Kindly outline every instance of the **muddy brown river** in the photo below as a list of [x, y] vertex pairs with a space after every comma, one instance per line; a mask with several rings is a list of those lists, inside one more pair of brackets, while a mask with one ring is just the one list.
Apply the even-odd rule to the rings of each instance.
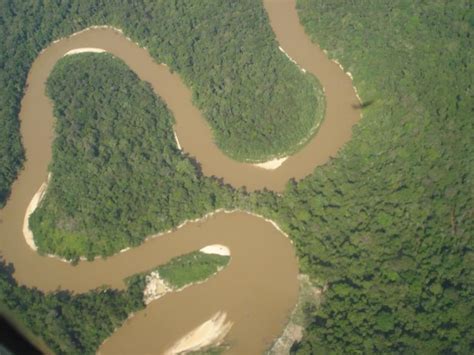
[[271, 224], [263, 219], [243, 212], [225, 213], [221, 212], [198, 222], [190, 223], [178, 230], [147, 241], [139, 247], [103, 260], [81, 262], [76, 267], [55, 258], [40, 256], [26, 245], [22, 232], [23, 220], [27, 206], [35, 193], [47, 178], [53, 135], [53, 119], [51, 103], [45, 95], [45, 81], [57, 61], [69, 50], [85, 47], [101, 48], [120, 58], [143, 80], [148, 81], [174, 114], [176, 121], [175, 129], [183, 150], [195, 158], [201, 165], [204, 174], [217, 176], [236, 187], [246, 186], [251, 190], [265, 188], [280, 192], [291, 177], [299, 179], [311, 173], [315, 167], [328, 161], [350, 138], [353, 124], [359, 119], [360, 113], [352, 107], [359, 103], [349, 77], [316, 46], [310, 42], [298, 20], [293, 0], [265, 0], [264, 4], [280, 46], [302, 67], [316, 76], [324, 87], [327, 101], [326, 115], [317, 135], [301, 150], [288, 159], [280, 168], [270, 171], [234, 161], [224, 155], [213, 142], [211, 130], [202, 115], [191, 103], [191, 92], [182, 82], [177, 74], [171, 74], [166, 66], [155, 63], [146, 50], [141, 48], [113, 29], [91, 29], [53, 43], [36, 58], [28, 75], [27, 86], [20, 113], [21, 129], [27, 160], [12, 189], [11, 196], [5, 208], [0, 211], [0, 251], [6, 261], [14, 263], [16, 280], [21, 284], [47, 291], [59, 288], [83, 292], [104, 284], [120, 288], [124, 286], [122, 280], [129, 275], [150, 269], [178, 255], [190, 252], [210, 244], [223, 244], [230, 248], [232, 256], [230, 265], [205, 283], [189, 287], [181, 292], [168, 294], [132, 317], [105, 342], [99, 350], [104, 354], [144, 354], [161, 353], [186, 333], [205, 321], [218, 311], [224, 311], [233, 325], [225, 340], [231, 347], [228, 354], [260, 354], [280, 335], [297, 298], [297, 261], [290, 241]]

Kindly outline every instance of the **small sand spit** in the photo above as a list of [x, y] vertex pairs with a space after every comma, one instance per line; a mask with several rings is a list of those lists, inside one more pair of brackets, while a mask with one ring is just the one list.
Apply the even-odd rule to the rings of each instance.
[[103, 49], [99, 48], [86, 47], [84, 48], [79, 48], [73, 49], [65, 53], [64, 56], [72, 55], [82, 53], [91, 52], [96, 53], [100, 53], [107, 52]]
[[182, 148], [179, 141], [178, 137], [175, 130], [173, 129], [174, 138], [177, 146], [179, 150], [182, 150]]
[[273, 170], [279, 168], [288, 158], [288, 156], [286, 156], [286, 157], [274, 159], [266, 162], [261, 163], [257, 163], [253, 164], [254, 166], [265, 169], [269, 170]]
[[31, 200], [28, 206], [24, 217], [23, 228], [23, 232], [25, 240], [28, 245], [32, 250], [36, 251], [38, 249], [34, 240], [34, 236], [29, 226], [29, 219], [40, 203], [46, 193], [51, 174], [50, 174], [47, 181], [42, 184]]
[[196, 328], [177, 341], [172, 347], [165, 352], [166, 355], [172, 355], [186, 353], [192, 351], [196, 351], [210, 345], [219, 345], [230, 330], [233, 324], [230, 322], [226, 322], [226, 313], [222, 312], [217, 312], [213, 317]]
[[210, 245], [200, 249], [200, 252], [207, 254], [215, 254], [225, 256], [230, 256], [230, 252], [229, 248], [223, 245], [215, 244], [214, 245]]

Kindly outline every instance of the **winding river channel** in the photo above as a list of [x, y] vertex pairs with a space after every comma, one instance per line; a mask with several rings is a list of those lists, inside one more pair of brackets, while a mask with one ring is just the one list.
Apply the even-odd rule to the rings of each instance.
[[196, 222], [190, 222], [178, 230], [150, 239], [140, 246], [106, 259], [80, 263], [74, 266], [54, 258], [41, 256], [28, 247], [23, 236], [22, 229], [26, 209], [34, 194], [47, 179], [54, 133], [51, 101], [45, 96], [45, 82], [56, 62], [68, 52], [76, 48], [91, 47], [103, 49], [122, 59], [140, 78], [150, 83], [156, 93], [164, 100], [176, 119], [175, 130], [182, 148], [199, 162], [204, 174], [216, 176], [237, 187], [244, 186], [251, 190], [265, 188], [281, 192], [289, 178], [300, 179], [313, 171], [315, 167], [328, 161], [350, 138], [353, 124], [360, 118], [360, 112], [354, 108], [359, 102], [350, 78], [336, 63], [328, 59], [322, 50], [310, 41], [299, 22], [294, 0], [265, 0], [264, 4], [280, 46], [303, 68], [318, 78], [326, 92], [326, 114], [317, 134], [303, 149], [286, 160], [282, 166], [274, 170], [267, 170], [231, 160], [220, 151], [213, 142], [211, 130], [199, 111], [192, 105], [190, 89], [185, 86], [177, 74], [171, 74], [166, 66], [155, 63], [146, 50], [133, 43], [116, 30], [104, 28], [93, 28], [53, 43], [36, 58], [28, 75], [27, 86], [20, 113], [21, 129], [27, 160], [13, 187], [11, 196], [5, 208], [0, 211], [0, 251], [6, 261], [14, 263], [15, 271], [14, 276], [19, 283], [46, 291], [61, 289], [84, 292], [104, 284], [119, 288], [124, 287], [122, 280], [127, 276], [150, 269], [169, 260], [175, 256], [196, 250], [210, 244], [223, 244], [230, 248], [232, 257], [228, 267], [204, 283], [190, 287], [180, 292], [168, 294], [134, 315], [103, 344], [99, 350], [103, 354], [139, 354], [162, 353], [177, 340], [219, 311], [225, 312], [233, 325], [225, 340], [232, 346], [227, 353], [242, 354], [261, 354], [282, 331], [297, 299], [298, 287], [297, 277], [298, 271], [297, 261], [290, 240], [273, 225], [261, 218], [242, 212], [220, 212]]

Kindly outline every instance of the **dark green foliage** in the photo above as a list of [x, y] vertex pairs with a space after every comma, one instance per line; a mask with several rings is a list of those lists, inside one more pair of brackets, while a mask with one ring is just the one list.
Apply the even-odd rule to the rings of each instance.
[[[162, 0], [149, 7], [145, 20], [141, 14], [144, 9], [131, 8], [128, 3], [118, 13], [125, 14], [127, 22], [121, 20], [134, 38], [142, 39], [152, 53], [178, 71], [194, 91], [193, 100], [208, 119], [214, 131], [216, 143], [228, 155], [239, 160], [263, 160], [276, 155], [283, 155], [294, 150], [296, 145], [304, 138], [315, 124], [318, 103], [313, 87], [319, 88], [319, 84], [310, 75], [305, 75], [280, 52], [261, 2], [252, 0], [234, 1], [220, 1], [208, 0], [196, 2], [192, 1], [173, 2]], [[323, 100], [322, 95], [318, 95], [318, 100]]]
[[[407, 1], [342, 1], [300, 0], [301, 17], [309, 33], [352, 73], [363, 100], [372, 104], [363, 109], [364, 117], [355, 132], [353, 139], [337, 158], [300, 183], [291, 185], [283, 198], [267, 192], [247, 195], [236, 193], [235, 205], [273, 217], [293, 237], [303, 271], [328, 286], [321, 309], [308, 308], [308, 326], [303, 341], [293, 349], [302, 354], [329, 353], [474, 353], [474, 292], [473, 209], [472, 85], [473, 11], [467, 1], [433, 1], [424, 3]], [[26, 43], [33, 49], [26, 61], [21, 55], [11, 68], [10, 85], [24, 79], [27, 64], [45, 42], [33, 42], [33, 21], [19, 18], [16, 24], [26, 35], [6, 46], [16, 53], [24, 47], [12, 43]], [[75, 30], [106, 18], [99, 9], [83, 2], [67, 9], [78, 14]], [[20, 307], [23, 317], [43, 317], [48, 313], [31, 302]], [[16, 295], [12, 288], [5, 288], [0, 301], [15, 310], [19, 307], [8, 295]], [[14, 12], [37, 14], [39, 20], [43, 11], [30, 4]], [[135, 28], [137, 34], [149, 32], [151, 15]], [[48, 40], [68, 32], [55, 23], [55, 33], [45, 31]], [[110, 15], [111, 23], [120, 27], [122, 16]], [[5, 106], [17, 104], [21, 88]], [[189, 2], [186, 6], [199, 6], [200, 2]], [[173, 58], [176, 67], [186, 65]], [[120, 294], [108, 294], [110, 298], [120, 298]], [[183, 56], [193, 57], [183, 48]], [[157, 48], [158, 44], [146, 43], [151, 48]], [[2, 272], [3, 285], [8, 285]], [[28, 295], [33, 291], [21, 288]], [[26, 2], [14, 2], [19, 7]], [[10, 13], [2, 10], [0, 16]]]
[[172, 117], [162, 102], [156, 98], [149, 85], [139, 80], [124, 63], [108, 54], [83, 54], [67, 57], [58, 62], [47, 83], [47, 93], [54, 101], [57, 136], [53, 144], [52, 178], [46, 197], [30, 220], [40, 252], [57, 254], [72, 259], [85, 255], [90, 258], [99, 255], [110, 255], [123, 248], [140, 244], [145, 237], [157, 232], [170, 229], [186, 219], [195, 218], [225, 205], [231, 196], [216, 181], [206, 177], [200, 177], [190, 160], [178, 151], [172, 132]]
[[238, 1], [144, 1], [131, 3], [124, 0], [23, 1], [3, 0], [0, 4], [0, 208], [5, 203], [10, 187], [24, 158], [19, 132], [18, 111], [27, 73], [33, 60], [43, 48], [56, 39], [92, 25], [109, 24], [123, 29], [127, 36], [147, 47], [157, 61], [164, 61], [180, 74], [193, 91], [193, 99], [206, 116], [214, 131], [217, 144], [229, 155], [236, 159], [264, 160], [268, 157], [292, 152], [315, 124], [318, 103], [314, 89], [320, 85], [308, 75], [303, 75], [279, 50], [261, 2], [252, 0]]
[[364, 117], [350, 142], [339, 157], [297, 185], [292, 185], [279, 206], [280, 219], [294, 239], [304, 271], [329, 285], [322, 307], [309, 314], [306, 335], [295, 351], [302, 354], [325, 353], [474, 353], [474, 289], [473, 162], [472, 61], [473, 56], [472, 7], [467, 1], [444, 2], [378, 1], [330, 2], [319, 0], [299, 0], [300, 16], [308, 32], [352, 73], [363, 100], [374, 102], [363, 110]]
[[142, 297], [142, 291], [144, 287], [144, 280], [137, 278], [129, 283], [127, 290], [121, 291], [110, 289], [97, 289], [84, 294], [73, 294], [67, 291], [58, 291], [46, 294], [38, 290], [19, 286], [12, 277], [13, 267], [0, 260], [0, 303], [7, 307], [25, 324], [36, 334], [42, 337], [51, 349], [58, 354], [94, 354], [99, 346], [116, 328], [120, 326], [130, 313], [144, 308]]
[[192, 253], [180, 256], [172, 259], [168, 263], [157, 268], [161, 278], [171, 286], [177, 289], [189, 284], [202, 281], [208, 278], [215, 273], [228, 264], [230, 257], [213, 254], [207, 254], [197, 251]]

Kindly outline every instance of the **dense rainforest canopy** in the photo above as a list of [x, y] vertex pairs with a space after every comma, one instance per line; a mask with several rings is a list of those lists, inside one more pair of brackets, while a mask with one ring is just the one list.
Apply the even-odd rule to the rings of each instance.
[[[221, 205], [239, 207], [261, 213], [277, 221], [295, 242], [301, 269], [326, 289], [321, 308], [306, 308], [307, 324], [304, 339], [292, 349], [299, 354], [328, 353], [472, 353], [474, 349], [474, 246], [473, 159], [472, 135], [473, 29], [474, 12], [468, 1], [398, 2], [385, 1], [330, 2], [319, 0], [298, 0], [300, 18], [308, 33], [351, 72], [365, 106], [362, 119], [351, 140], [337, 157], [301, 182], [290, 184], [282, 197], [266, 192], [248, 194], [214, 186], [214, 181], [199, 177], [197, 170], [188, 172], [190, 191], [200, 184], [208, 185], [218, 202], [200, 205], [206, 208]], [[34, 317], [37, 303], [41, 305], [39, 319], [54, 319], [58, 294], [45, 295], [17, 285], [7, 271], [1, 271], [0, 285], [1, 302], [16, 311]], [[124, 293], [110, 291], [100, 294], [102, 305], [114, 304], [92, 314], [64, 312], [89, 321], [85, 341], [92, 350], [97, 343], [95, 332], [103, 334], [103, 327], [124, 318], [126, 313], [140, 306]], [[156, 117], [151, 116], [165, 140], [158, 149], [170, 149], [170, 161], [185, 161], [175, 149], [169, 129], [171, 119], [165, 109]], [[97, 68], [107, 59], [118, 70], [125, 70], [118, 61], [108, 56], [89, 55], [70, 59], [83, 68]], [[67, 339], [76, 334], [74, 328], [51, 324], [52, 333], [33, 327], [51, 346], [63, 338], [54, 339], [56, 331]], [[68, 33], [58, 14], [57, 25], [49, 28], [50, 38]], [[83, 4], [79, 7], [71, 6], [68, 11], [95, 12], [100, 15], [99, 7]], [[148, 87], [136, 80], [127, 90], [147, 93]], [[98, 294], [94, 291], [83, 295], [75, 303], [66, 298], [70, 308]], [[98, 72], [103, 84], [112, 79], [107, 72]], [[71, 348], [78, 352], [86, 348], [72, 341]], [[161, 108], [159, 100], [148, 98], [148, 104]], [[74, 30], [94, 22], [79, 20]], [[14, 102], [22, 94], [20, 85], [16, 94], [11, 94]], [[29, 46], [45, 46], [46, 41]], [[31, 32], [22, 38], [35, 38]], [[32, 50], [28, 57], [30, 61], [36, 52]], [[68, 73], [68, 80], [74, 79], [74, 73]], [[31, 27], [39, 29], [41, 21]], [[75, 218], [84, 218], [76, 211]]]
[[126, 35], [147, 48], [156, 60], [168, 64], [172, 70], [176, 70], [192, 89], [194, 102], [210, 123], [217, 145], [227, 154], [237, 160], [261, 161], [293, 152], [311, 138], [308, 134], [315, 125], [318, 102], [314, 88], [320, 84], [313, 77], [305, 75], [280, 52], [262, 5], [259, 1], [248, 0], [238, 1], [143, 1], [131, 3], [123, 0], [103, 1], [25, 1], [3, 0], [0, 4], [0, 206], [5, 203], [10, 187], [24, 158], [19, 131], [18, 113], [27, 73], [34, 58], [52, 41], [92, 25], [111, 25], [123, 29]]
[[289, 190], [278, 207], [280, 215], [294, 239], [304, 270], [329, 286], [321, 309], [309, 309], [306, 335], [296, 351], [301, 354], [326, 353], [459, 353], [466, 354], [474, 352], [474, 230], [473, 171], [474, 167], [473, 128], [474, 37], [472, 1], [362, 1], [330, 2], [322, 0], [298, 0], [299, 16], [308, 33], [352, 74], [364, 102], [372, 102], [363, 112], [364, 116], [353, 137], [338, 158]]

